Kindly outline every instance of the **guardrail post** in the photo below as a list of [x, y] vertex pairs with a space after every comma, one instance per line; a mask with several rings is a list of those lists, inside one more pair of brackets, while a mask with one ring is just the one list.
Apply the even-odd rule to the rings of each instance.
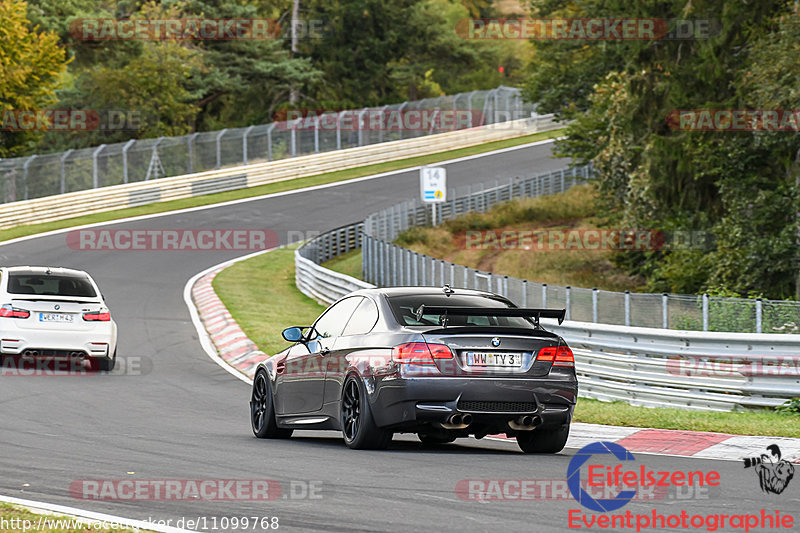
[[473, 95], [477, 92], [479, 91], [476, 90], [471, 92], [470, 92], [467, 97], [467, 107], [469, 111], [469, 127], [472, 128], [473, 126], [473, 114], [472, 101]]
[[364, 241], [362, 239], [362, 254], [361, 273], [362, 277], [369, 282], [367, 271], [368, 259], [368, 247], [363, 245]]
[[593, 323], [598, 323], [598, 289], [593, 287], [592, 292], [592, 311]]
[[418, 274], [418, 253], [414, 252], [413, 253], [413, 286], [418, 286], [419, 277]]
[[399, 139], [403, 139], [403, 129], [405, 122], [405, 121], [402, 114], [403, 108], [407, 106], [408, 105], [408, 101], [404, 101], [398, 108], [397, 110], [399, 115], [399, 123], [400, 125], [398, 129], [399, 135]]
[[422, 260], [422, 264], [420, 268], [421, 279], [420, 280], [420, 286], [427, 286], [426, 275], [427, 269], [426, 271], [426, 266], [425, 261], [427, 256], [423, 255], [420, 255], [420, 256]]
[[267, 130], [267, 139], [268, 161], [273, 161], [272, 138], [272, 130], [276, 127], [277, 123], [272, 123]]
[[566, 309], [565, 320], [571, 320], [571, 286], [565, 286], [565, 294], [566, 306], [565, 304]]
[[709, 308], [708, 306], [709, 298], [707, 293], [702, 294], [702, 315], [703, 331], [709, 331], [709, 319], [708, 312]]
[[762, 299], [758, 298], [756, 301], [756, 333], [762, 333], [762, 316], [763, 311], [762, 304]]
[[494, 292], [493, 281], [493, 275], [490, 271], [487, 275], [487, 286], [488, 284], [487, 291], [490, 292]]
[[543, 282], [542, 287], [542, 307], [546, 309], [547, 303], [547, 284]]
[[668, 329], [668, 294], [663, 292], [662, 297], [662, 329]]
[[[66, 159], [75, 149], [68, 149], [60, 158], [60, 193], [63, 194], [66, 192], [66, 173], [65, 169]], [[124, 169], [125, 183], [127, 183], [127, 162], [125, 158], [126, 154], [125, 148], [123, 148], [123, 163]], [[133, 140], [130, 140], [126, 146], [127, 148]]]
[[468, 289], [469, 287], [468, 279], [469, 275], [469, 269], [468, 265], [463, 267], [464, 275], [464, 283], [463, 287]]
[[522, 281], [522, 307], [525, 308], [528, 306], [528, 297], [527, 293], [528, 287], [528, 283], [526, 279]]
[[624, 294], [624, 320], [625, 326], [630, 326], [630, 291], [626, 290]]
[[92, 170], [93, 188], [99, 188], [99, 171], [98, 167], [97, 160], [99, 154], [106, 146], [106, 144], [102, 144], [93, 151], [92, 155], [92, 159], [93, 171]]
[[242, 147], [243, 161], [243, 165], [248, 165], [248, 154], [247, 139], [249, 134], [256, 125], [252, 125], [247, 127], [243, 135], [243, 143]]
[[[129, 181], [128, 158], [128, 151], [131, 146], [136, 142], [135, 139], [130, 139], [123, 147], [122, 151], [123, 167], [123, 183], [127, 184]], [[191, 151], [189, 151], [188, 154], [190, 161], [191, 159]]]
[[503, 296], [507, 298], [508, 298], [508, 277], [506, 274], [503, 279]]

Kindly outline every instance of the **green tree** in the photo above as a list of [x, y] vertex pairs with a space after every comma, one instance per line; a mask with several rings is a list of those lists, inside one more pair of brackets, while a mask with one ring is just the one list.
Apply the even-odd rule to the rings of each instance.
[[[55, 91], [66, 68], [66, 59], [64, 50], [59, 47], [57, 34], [41, 31], [37, 26], [31, 27], [26, 15], [26, 3], [21, 0], [5, 0], [0, 3], [0, 113], [11, 110], [34, 110], [44, 108], [56, 102]], [[0, 157], [12, 157], [34, 146], [41, 133], [0, 132]]]

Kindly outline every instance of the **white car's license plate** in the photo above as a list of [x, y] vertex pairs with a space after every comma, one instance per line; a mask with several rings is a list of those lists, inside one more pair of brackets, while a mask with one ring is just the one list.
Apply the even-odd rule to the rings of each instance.
[[39, 320], [42, 322], [73, 322], [73, 314], [55, 313], [39, 313]]
[[467, 365], [472, 366], [488, 366], [511, 367], [522, 367], [522, 354], [514, 353], [482, 352], [466, 352], [467, 361]]

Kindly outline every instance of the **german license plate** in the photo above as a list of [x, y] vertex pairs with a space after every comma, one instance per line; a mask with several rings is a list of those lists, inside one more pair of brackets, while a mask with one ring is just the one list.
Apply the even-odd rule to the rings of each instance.
[[522, 367], [522, 354], [514, 353], [482, 352], [466, 352], [467, 366], [485, 366], [508, 367]]
[[39, 313], [39, 320], [42, 322], [73, 322], [73, 314], [57, 313]]

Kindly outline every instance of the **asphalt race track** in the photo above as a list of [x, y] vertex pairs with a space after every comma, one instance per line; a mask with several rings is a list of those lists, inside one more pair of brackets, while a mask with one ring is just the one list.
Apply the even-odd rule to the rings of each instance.
[[[398, 435], [388, 452], [350, 451], [336, 433], [299, 432], [289, 441], [259, 441], [251, 434], [248, 409], [249, 386], [215, 364], [202, 350], [182, 296], [187, 280], [203, 269], [243, 253], [228, 251], [81, 251], [68, 248], [64, 233], [0, 246], [0, 264], [62, 265], [89, 271], [102, 288], [120, 328], [119, 367], [111, 375], [77, 376], [5, 376], [0, 381], [0, 494], [82, 508], [140, 520], [205, 519], [210, 532], [213, 517], [278, 517], [280, 529], [344, 531], [408, 530], [469, 531], [551, 531], [567, 529], [569, 510], [589, 511], [570, 498], [553, 501], [464, 501], [455, 493], [458, 481], [468, 479], [564, 479], [574, 449], [554, 456], [525, 456], [513, 442], [464, 440], [433, 450], [422, 448], [415, 436]], [[417, 170], [372, 180], [108, 226], [132, 229], [273, 229], [285, 242], [288, 231], [322, 231], [359, 220], [373, 211], [419, 194]], [[670, 493], [658, 501], [631, 502], [619, 512], [648, 513], [758, 513], [762, 510], [788, 512], [800, 510], [798, 480], [781, 495], [763, 495], [753, 472], [734, 462], [640, 455], [636, 459], [651, 470], [719, 471], [722, 484], [695, 498], [683, 500]], [[285, 496], [269, 502], [238, 501], [209, 502], [173, 500], [143, 501], [88, 501], [70, 496], [72, 482], [88, 479], [273, 479], [281, 483]], [[448, 164], [450, 187], [533, 174], [562, 167], [565, 162], [551, 159], [549, 144]], [[317, 498], [303, 498], [310, 482]]]

